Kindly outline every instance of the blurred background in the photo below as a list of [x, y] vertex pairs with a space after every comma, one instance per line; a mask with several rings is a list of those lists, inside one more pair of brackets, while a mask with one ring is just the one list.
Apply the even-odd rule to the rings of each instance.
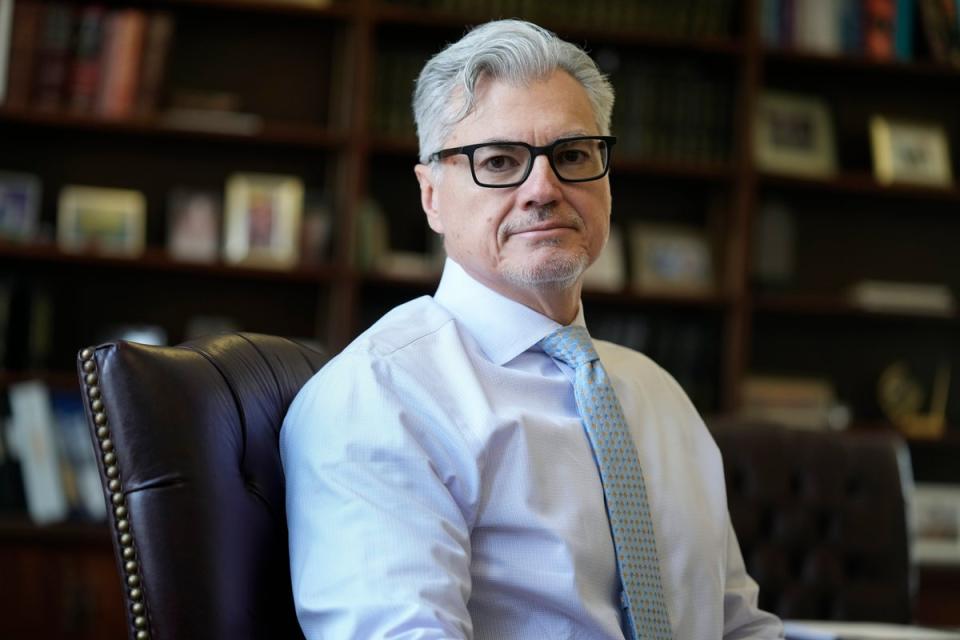
[[334, 354], [395, 304], [433, 292], [444, 255], [424, 221], [413, 171], [417, 150], [410, 101], [414, 78], [427, 58], [473, 25], [499, 16], [530, 19], [587, 48], [618, 92], [613, 119], [613, 230], [605, 257], [589, 271], [584, 300], [592, 334], [645, 351], [675, 376], [707, 419], [735, 416], [782, 422], [800, 429], [898, 431], [910, 446], [913, 479], [928, 508], [913, 551], [919, 579], [914, 618], [920, 623], [960, 626], [960, 370], [960, 316], [954, 299], [960, 283], [960, 161], [960, 14], [955, 0], [361, 0], [110, 0], [99, 2], [0, 0], [0, 607], [0, 637], [123, 638], [126, 629], [98, 471], [81, 404], [75, 364], [78, 349], [118, 338], [165, 345], [220, 331], [244, 330], [296, 337]]

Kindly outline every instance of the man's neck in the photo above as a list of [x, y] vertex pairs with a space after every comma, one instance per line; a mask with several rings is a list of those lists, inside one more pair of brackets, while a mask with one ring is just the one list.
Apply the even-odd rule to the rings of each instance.
[[536, 287], [526, 287], [505, 285], [498, 282], [492, 282], [468, 271], [469, 275], [488, 288], [553, 320], [565, 326], [573, 322], [576, 318], [580, 310], [580, 299], [582, 287], [582, 277], [577, 279], [573, 284], [563, 287], [546, 284]]

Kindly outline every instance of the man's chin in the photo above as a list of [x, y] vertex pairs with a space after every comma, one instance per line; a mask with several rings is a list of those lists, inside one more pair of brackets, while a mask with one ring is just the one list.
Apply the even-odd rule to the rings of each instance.
[[529, 260], [523, 264], [517, 265], [504, 270], [503, 274], [506, 279], [514, 285], [525, 288], [548, 289], [562, 290], [574, 286], [579, 280], [589, 265], [589, 261], [586, 255], [565, 253], [537, 261]]

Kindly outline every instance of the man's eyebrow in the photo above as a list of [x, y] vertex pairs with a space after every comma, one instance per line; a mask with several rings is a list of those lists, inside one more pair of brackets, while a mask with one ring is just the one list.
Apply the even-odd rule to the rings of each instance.
[[[523, 141], [498, 137], [493, 137], [480, 141], [480, 144], [515, 144]], [[566, 138], [592, 135], [583, 130], [574, 130], [570, 131], [564, 132], [552, 140], [554, 141]]]

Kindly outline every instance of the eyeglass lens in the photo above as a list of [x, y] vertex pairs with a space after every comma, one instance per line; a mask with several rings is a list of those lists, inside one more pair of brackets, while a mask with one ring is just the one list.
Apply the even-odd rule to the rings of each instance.
[[[483, 184], [500, 185], [520, 182], [525, 176], [532, 161], [532, 153], [527, 147], [509, 144], [493, 143], [476, 148], [473, 155], [473, 167], [477, 181]], [[559, 142], [552, 150], [552, 164], [561, 180], [588, 180], [602, 176], [606, 168], [607, 148], [605, 141], [593, 139], [585, 139]]]

